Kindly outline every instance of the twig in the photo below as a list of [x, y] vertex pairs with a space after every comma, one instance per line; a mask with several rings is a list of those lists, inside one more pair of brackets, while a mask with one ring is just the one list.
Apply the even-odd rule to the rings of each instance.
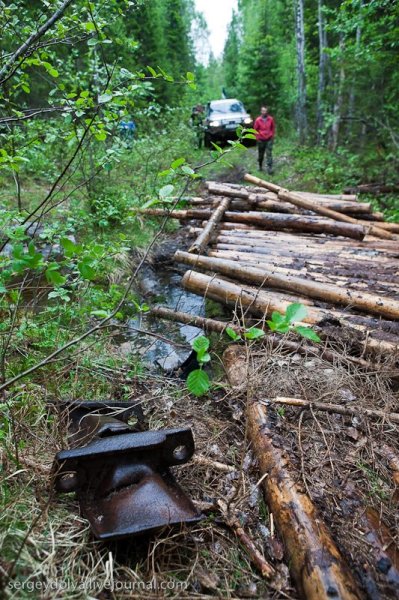
[[222, 463], [217, 461], [213, 461], [213, 460], [201, 455], [194, 455], [194, 462], [199, 465], [207, 466], [216, 470], [224, 472], [229, 473], [236, 471], [236, 467]]
[[360, 417], [365, 416], [378, 419], [380, 418], [391, 421], [395, 423], [399, 423], [399, 413], [393, 413], [363, 408], [355, 408], [333, 404], [329, 404], [318, 402], [311, 402], [306, 400], [295, 398], [276, 397], [260, 403], [265, 405], [274, 404], [281, 404], [299, 407], [302, 408], [312, 408], [317, 410], [351, 416], [355, 416]]
[[246, 531], [245, 532], [239, 520], [227, 510], [227, 505], [223, 500], [218, 500], [218, 504], [220, 508], [226, 523], [232, 530], [240, 541], [248, 554], [251, 560], [265, 578], [271, 578], [275, 572], [274, 568], [268, 563], [264, 557], [256, 547], [254, 542]]

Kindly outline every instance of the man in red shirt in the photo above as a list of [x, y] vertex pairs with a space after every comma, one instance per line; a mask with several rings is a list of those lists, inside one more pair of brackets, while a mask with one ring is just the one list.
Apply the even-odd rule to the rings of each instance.
[[266, 151], [268, 173], [273, 174], [273, 166], [272, 151], [275, 132], [275, 125], [273, 117], [268, 114], [268, 108], [265, 106], [261, 106], [261, 114], [255, 121], [254, 128], [257, 132], [256, 136], [258, 151], [259, 170], [262, 171], [263, 161], [265, 153]]

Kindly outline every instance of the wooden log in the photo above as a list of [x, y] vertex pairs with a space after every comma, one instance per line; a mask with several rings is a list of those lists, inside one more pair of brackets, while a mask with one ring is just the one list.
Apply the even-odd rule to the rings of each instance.
[[330, 600], [334, 598], [342, 600], [358, 600], [362, 597], [350, 572], [339, 552], [326, 526], [311, 500], [295, 482], [295, 478], [290, 475], [291, 467], [289, 458], [273, 438], [267, 417], [266, 407], [258, 403], [248, 405], [247, 413], [248, 435], [259, 464], [260, 473], [263, 477], [262, 484], [268, 505], [283, 540], [289, 569], [297, 587], [299, 594], [308, 600]]
[[[273, 191], [277, 188], [278, 197], [297, 206], [298, 206], [338, 221], [342, 221], [356, 225], [361, 226], [357, 220], [347, 215], [331, 210], [328, 208], [321, 206], [314, 202], [304, 198], [280, 187], [248, 174], [246, 174], [244, 178], [248, 181], [250, 181]], [[371, 235], [384, 239], [394, 239], [391, 233], [372, 225], [368, 227], [367, 232]]]
[[[266, 337], [261, 339], [271, 343], [273, 347], [299, 354], [305, 356], [310, 355], [314, 355], [329, 362], [334, 364], [338, 361], [344, 361], [365, 369], [381, 372], [381, 365], [373, 363], [360, 358], [347, 355], [343, 356], [324, 347], [306, 344], [302, 341], [298, 342], [288, 339], [280, 334], [273, 334], [266, 328]], [[244, 336], [246, 329], [233, 323], [193, 315], [180, 311], [176, 311], [166, 307], [156, 306], [150, 310], [150, 315], [175, 322], [178, 322], [199, 327], [207, 333], [215, 332], [223, 334], [228, 327], [232, 329], [237, 335]], [[257, 323], [258, 327], [264, 328]], [[399, 475], [399, 465], [398, 467], [398, 477]]]
[[294, 194], [295, 193], [306, 196], [317, 198], [325, 198], [340, 201], [344, 201], [355, 202], [358, 200], [358, 196], [355, 194], [337, 194], [319, 193], [307, 192], [294, 190]]
[[[303, 193], [307, 195], [321, 197], [329, 198], [339, 200], [357, 201], [358, 199], [357, 194], [349, 194], [345, 193], [341, 194], [334, 194], [318, 192], [319, 193], [307, 192], [302, 191], [298, 193]], [[206, 187], [211, 183], [213, 184], [227, 186], [232, 189], [246, 190], [250, 192], [260, 193], [264, 193], [264, 188], [258, 186], [241, 184], [234, 183], [230, 183], [210, 182], [209, 181], [205, 182]]]
[[[278, 196], [273, 192], [254, 193], [242, 188], [231, 188], [230, 185], [211, 182], [207, 183], [209, 193], [214, 195], [229, 196], [233, 198], [239, 198], [253, 205], [256, 204], [258, 207], [267, 208], [261, 205], [266, 201], [273, 201], [278, 203]], [[336, 211], [351, 214], [366, 214], [372, 212], [372, 207], [370, 203], [358, 203], [354, 201], [340, 200], [336, 197], [332, 196], [314, 195], [303, 192], [297, 192], [300, 196], [320, 203], [326, 207]]]
[[355, 521], [358, 528], [360, 528], [368, 543], [370, 554], [378, 571], [380, 576], [385, 578], [385, 583], [391, 587], [391, 593], [385, 598], [399, 598], [399, 550], [389, 529], [382, 520], [380, 515], [374, 508], [368, 507]]
[[375, 410], [363, 408], [357, 408], [329, 403], [313, 402], [297, 398], [276, 397], [266, 401], [267, 404], [281, 404], [303, 408], [315, 409], [320, 411], [358, 417], [360, 418], [364, 416], [394, 423], [399, 423], [399, 414], [397, 413], [386, 412], [381, 410]]
[[206, 225], [196, 240], [191, 246], [189, 250], [190, 253], [200, 254], [204, 251], [208, 244], [210, 239], [224, 215], [229, 207], [231, 200], [230, 198], [224, 198], [219, 205], [213, 212], [208, 221]]
[[368, 224], [379, 227], [392, 233], [398, 234], [399, 232], [399, 223], [382, 222], [378, 221], [374, 222], [372, 221], [368, 221], [360, 220], [361, 224], [367, 227]]
[[[348, 237], [353, 239], [362, 240], [365, 235], [365, 230], [362, 226], [345, 223], [339, 223], [330, 219], [326, 219], [314, 216], [273, 213], [249, 211], [242, 213], [238, 213], [227, 211], [224, 215], [223, 221], [226, 220], [232, 222], [254, 224], [261, 228], [269, 230], [276, 230], [287, 229], [304, 232], [326, 234]], [[176, 219], [185, 220], [209, 219], [212, 213], [210, 210], [179, 210], [169, 211], [161, 209], [143, 209], [136, 212], [153, 216], [169, 216]]]
[[[219, 278], [209, 276], [189, 270], [184, 275], [181, 282], [182, 286], [189, 291], [196, 293], [231, 306], [242, 306], [243, 309], [248, 309], [251, 313], [262, 317], [271, 315], [272, 311], [278, 311], [284, 313], [288, 307], [293, 302], [298, 301], [298, 297], [292, 297], [280, 294], [255, 290], [251, 290]], [[330, 313], [319, 308], [309, 307], [307, 316], [302, 320], [306, 323], [315, 324], [320, 321]], [[301, 299], [299, 300], [306, 304], [306, 300]]]
[[364, 341], [357, 341], [363, 347], [365, 352], [392, 354], [398, 352], [399, 344], [382, 339], [376, 339], [371, 336], [369, 330], [363, 325], [354, 323], [350, 320], [351, 316], [345, 313], [317, 308], [311, 305], [308, 299], [300, 297], [260, 290], [247, 285], [243, 286], [212, 276], [205, 275], [194, 271], [187, 271], [182, 279], [181, 284], [187, 290], [211, 299], [246, 311], [262, 318], [269, 316], [274, 310], [284, 314], [290, 303], [299, 302], [307, 306], [308, 313], [302, 322], [314, 325], [332, 317], [340, 319], [352, 328], [358, 330], [365, 337]]
[[294, 275], [278, 273], [270, 269], [251, 267], [242, 267], [235, 262], [212, 257], [198, 256], [194, 257], [188, 253], [181, 251], [177, 251], [174, 257], [175, 261], [206, 270], [219, 273], [228, 277], [253, 284], [281, 289], [290, 292], [299, 293], [309, 297], [340, 305], [347, 307], [351, 306], [364, 311], [391, 319], [399, 320], [399, 302], [384, 297], [352, 290], [331, 284], [320, 283], [316, 281], [302, 278]]

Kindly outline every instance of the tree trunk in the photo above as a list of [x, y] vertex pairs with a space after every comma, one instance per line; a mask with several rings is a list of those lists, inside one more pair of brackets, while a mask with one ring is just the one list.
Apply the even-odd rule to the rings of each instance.
[[306, 141], [308, 131], [307, 112], [306, 103], [307, 99], [306, 84], [305, 51], [304, 11], [304, 0], [295, 0], [295, 33], [296, 39], [297, 61], [298, 94], [296, 112], [297, 110], [297, 125], [300, 144]]
[[340, 37], [339, 47], [341, 58], [341, 63], [339, 75], [338, 88], [336, 99], [334, 107], [334, 117], [332, 126], [331, 133], [330, 150], [335, 151], [338, 145], [340, 127], [342, 115], [344, 94], [345, 71], [344, 66], [342, 55], [344, 51], [344, 39], [342, 34]]
[[[353, 74], [353, 79], [351, 83], [350, 93], [349, 97], [348, 106], [348, 121], [347, 134], [349, 138], [352, 133], [353, 120], [355, 107], [355, 90], [356, 74]], [[356, 46], [355, 44], [356, 52], [357, 56], [360, 45], [361, 37], [361, 25], [359, 24], [356, 29]], [[361, 13], [363, 6], [363, 0], [361, 0], [359, 9]]]
[[323, 6], [323, 0], [318, 0], [318, 24], [319, 46], [319, 66], [318, 81], [317, 104], [316, 116], [317, 122], [317, 140], [320, 145], [323, 136], [324, 120], [324, 101], [326, 82], [326, 75], [327, 53], [326, 55], [327, 40], [324, 23]]

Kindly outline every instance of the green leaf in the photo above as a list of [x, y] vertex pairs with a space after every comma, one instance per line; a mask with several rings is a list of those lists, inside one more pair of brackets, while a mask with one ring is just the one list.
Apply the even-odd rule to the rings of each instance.
[[112, 100], [113, 97], [112, 94], [107, 94], [107, 93], [98, 96], [98, 104], [103, 104], [108, 102]]
[[105, 131], [101, 131], [95, 134], [95, 138], [99, 141], [104, 141], [107, 137], [107, 135]]
[[107, 311], [103, 310], [95, 310], [90, 313], [91, 315], [100, 319], [104, 319], [108, 317], [109, 315], [109, 313]]
[[185, 158], [179, 158], [172, 162], [171, 167], [173, 169], [177, 169], [177, 168], [185, 163]]
[[208, 338], [205, 336], [199, 336], [191, 344], [194, 351], [198, 352], [198, 353], [202, 351], [207, 351], [209, 348], [210, 343]]
[[265, 336], [264, 330], [254, 327], [249, 328], [244, 334], [244, 338], [251, 340], [257, 339]]
[[174, 190], [174, 186], [170, 184], [169, 184], [167, 185], [166, 185], [159, 190], [159, 197], [162, 199], [164, 199], [168, 197], [172, 194]]
[[273, 323], [277, 325], [283, 322], [285, 322], [285, 316], [282, 314], [276, 311], [273, 311], [272, 314], [272, 319]]
[[197, 352], [197, 360], [200, 364], [210, 362], [211, 358], [210, 354], [205, 350], [202, 350]]
[[151, 66], [147, 66], [147, 68], [150, 73], [153, 77], [158, 77], [157, 73], [156, 72]]
[[195, 78], [195, 75], [191, 72], [187, 72], [186, 75], [186, 79], [191, 82], [194, 82]]
[[190, 167], [186, 165], [183, 165], [181, 169], [182, 172], [187, 175], [191, 175], [195, 174], [195, 171]]
[[83, 24], [84, 29], [88, 32], [92, 32], [96, 30], [96, 28], [93, 22], [87, 22]]
[[84, 280], [85, 279], [90, 280], [94, 280], [96, 276], [96, 272], [95, 270], [87, 260], [88, 259], [83, 259], [83, 260], [79, 262], [77, 266], [80, 273]]
[[56, 287], [61, 286], [65, 283], [67, 278], [59, 273], [60, 266], [58, 263], [54, 262], [48, 265], [45, 274], [47, 281], [52, 284]]
[[281, 322], [277, 323], [273, 321], [268, 320], [267, 323], [271, 331], [276, 331], [280, 333], [285, 333], [289, 331], [290, 329], [290, 324], [284, 320]]
[[72, 241], [68, 238], [61, 238], [60, 243], [61, 245], [64, 249], [65, 256], [70, 257], [71, 257], [75, 254], [79, 254], [80, 250], [81, 252], [81, 246], [77, 245]]
[[199, 397], [203, 395], [209, 391], [210, 387], [210, 381], [208, 376], [206, 372], [201, 369], [197, 369], [192, 371], [189, 375], [187, 379], [187, 386], [190, 392], [196, 396]]
[[298, 303], [290, 304], [286, 310], [285, 319], [290, 323], [301, 321], [306, 317], [307, 313], [307, 308], [302, 304]]
[[235, 332], [232, 328], [228, 327], [225, 329], [225, 333], [234, 341], [237, 341], [242, 339], [240, 335]]
[[303, 337], [310, 340], [315, 342], [319, 342], [321, 341], [319, 337], [311, 328], [303, 326], [298, 326], [294, 328], [294, 331]]

